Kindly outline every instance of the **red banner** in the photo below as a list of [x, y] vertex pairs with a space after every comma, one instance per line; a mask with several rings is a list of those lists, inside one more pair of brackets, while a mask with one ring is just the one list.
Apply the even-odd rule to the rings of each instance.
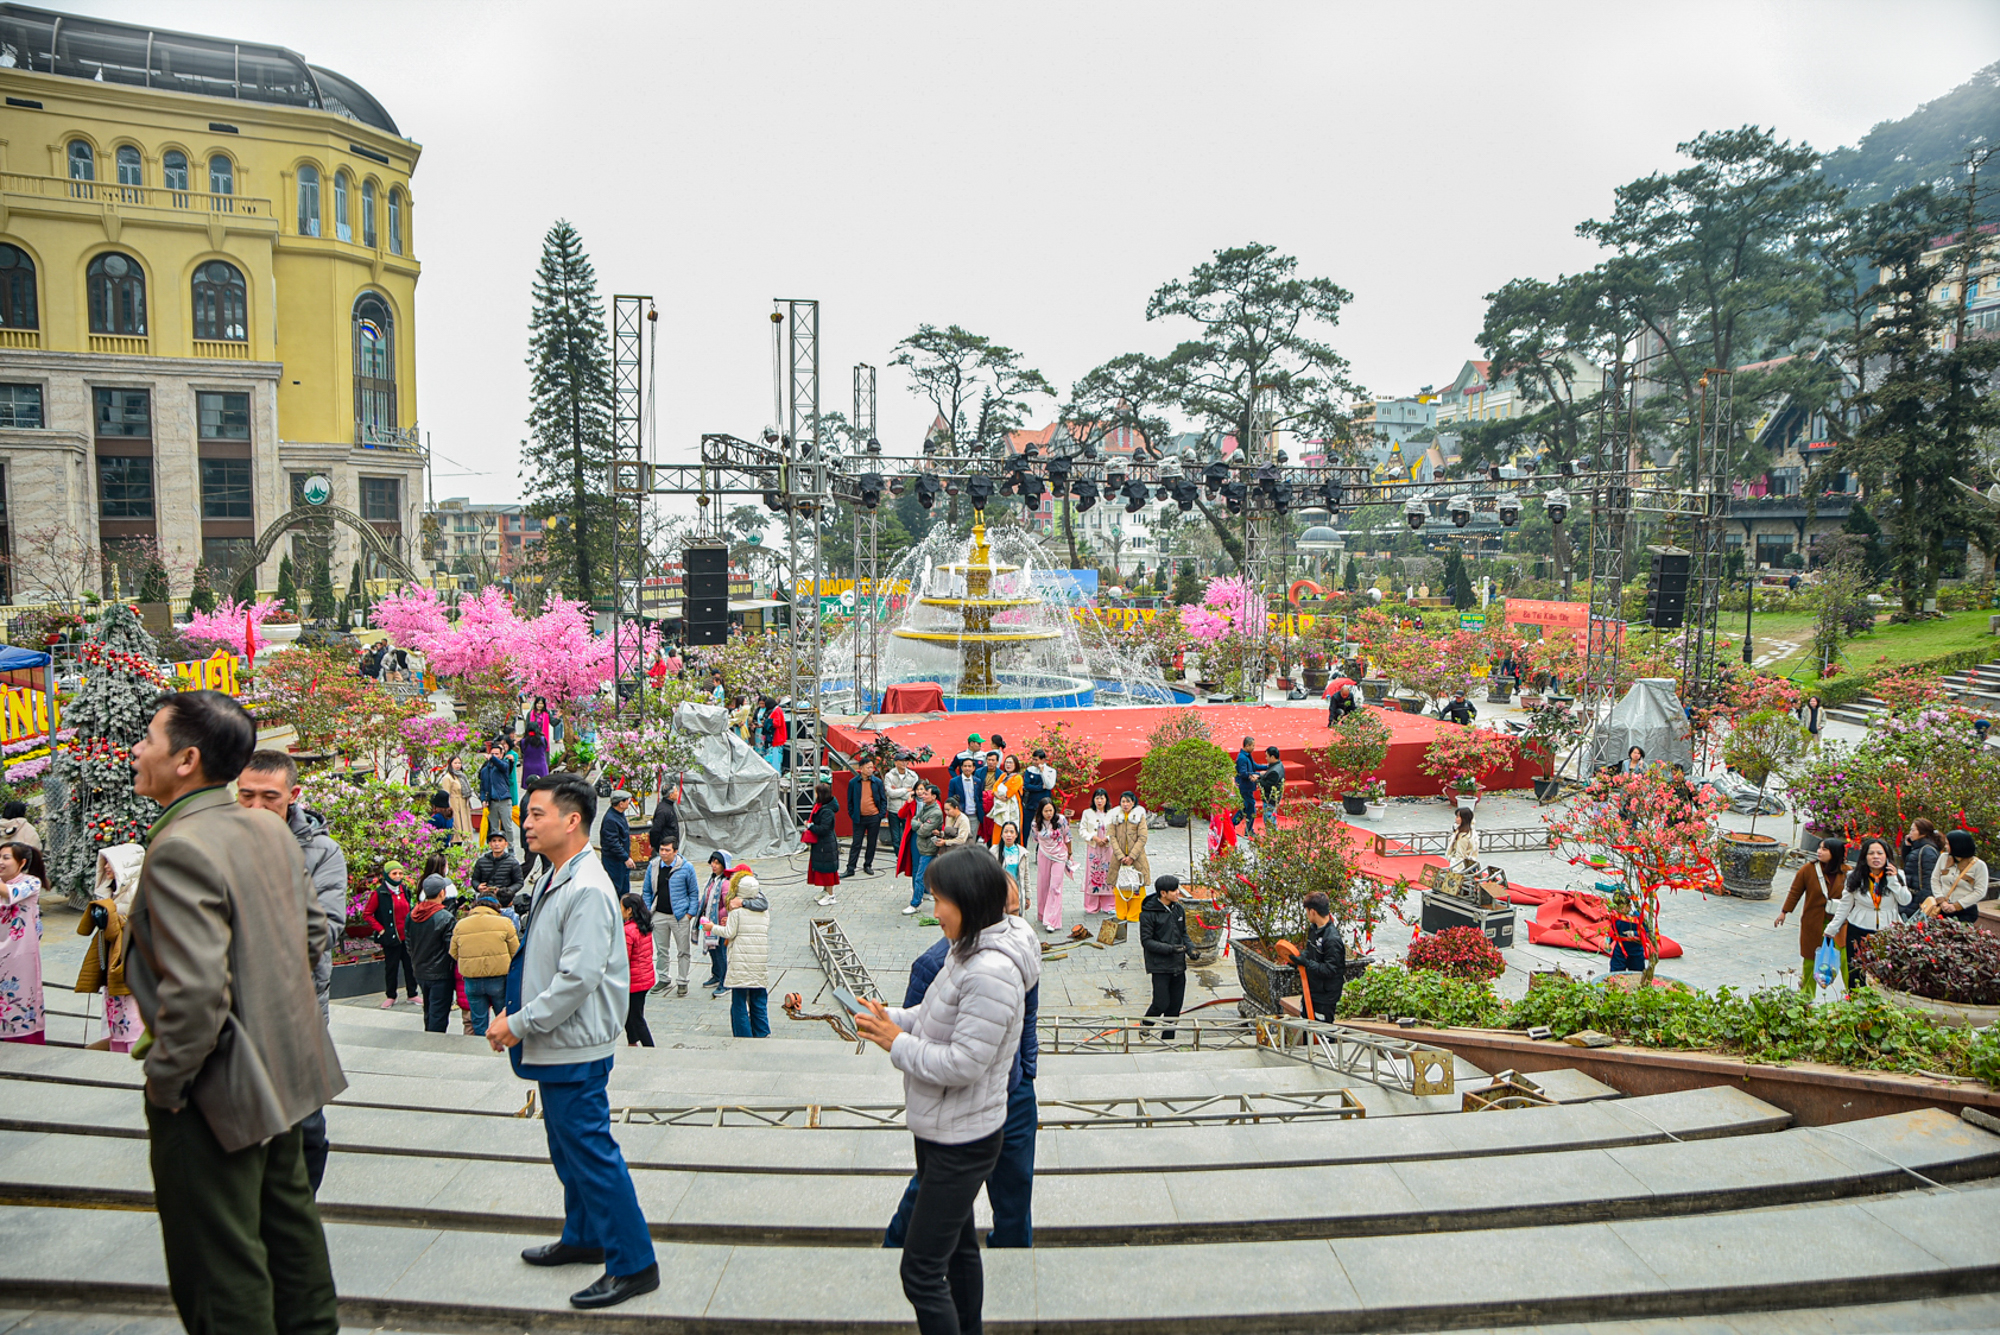
[[1584, 629], [1589, 625], [1589, 603], [1535, 600], [1507, 598], [1505, 618], [1508, 622], [1549, 627]]

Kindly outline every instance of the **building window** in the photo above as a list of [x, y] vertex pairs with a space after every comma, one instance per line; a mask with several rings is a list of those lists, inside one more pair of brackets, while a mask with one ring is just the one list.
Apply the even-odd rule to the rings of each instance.
[[297, 187], [297, 227], [300, 235], [318, 237], [321, 233], [320, 192], [320, 178], [317, 168], [306, 164], [299, 169]]
[[251, 438], [249, 400], [248, 393], [202, 392], [197, 394], [198, 410], [199, 440], [247, 441]]
[[358, 298], [353, 309], [352, 331], [357, 443], [369, 446], [393, 438], [397, 425], [393, 323], [388, 307], [379, 295], [367, 291]]
[[143, 186], [142, 164], [139, 150], [135, 147], [127, 145], [117, 147], [115, 155], [117, 178], [119, 184], [123, 186]]
[[0, 244], [0, 326], [23, 329], [37, 329], [39, 324], [36, 276], [33, 261], [26, 253], [11, 245]]
[[40, 429], [44, 427], [42, 388], [39, 384], [0, 384], [0, 426], [21, 429]]
[[203, 519], [252, 519], [252, 494], [251, 461], [247, 459], [203, 458], [200, 462]]
[[373, 249], [377, 244], [376, 209], [376, 188], [373, 181], [363, 182], [361, 197], [361, 223], [363, 245]]
[[247, 341], [247, 299], [245, 279], [239, 270], [224, 261], [214, 260], [198, 265], [192, 284], [192, 295], [194, 314], [194, 338], [202, 340]]
[[94, 151], [89, 143], [76, 139], [68, 145], [68, 168], [70, 180], [94, 181]]
[[212, 194], [227, 196], [233, 195], [233, 163], [226, 155], [216, 154], [209, 159], [209, 189]]
[[352, 229], [350, 221], [350, 178], [344, 170], [336, 173], [334, 184], [334, 221], [336, 239], [345, 242], [352, 242]]
[[404, 252], [402, 219], [403, 207], [403, 197], [400, 188], [391, 188], [388, 198], [388, 225], [389, 245], [392, 254], [401, 256]]
[[155, 516], [150, 456], [104, 456], [98, 458], [100, 517], [110, 519], [149, 519]]
[[361, 490], [362, 517], [369, 521], [400, 522], [400, 478], [364, 477], [360, 479]]
[[212, 587], [231, 588], [256, 548], [255, 539], [238, 537], [206, 537], [202, 543], [202, 564], [208, 570]]
[[168, 151], [163, 158], [163, 185], [170, 191], [185, 192], [190, 189], [188, 159], [184, 153], [177, 151]]
[[86, 270], [90, 332], [95, 334], [141, 336], [147, 333], [143, 274], [135, 260], [116, 252], [100, 255], [91, 261]]
[[148, 390], [119, 389], [98, 387], [93, 391], [95, 415], [95, 432], [98, 437], [150, 438], [150, 395]]

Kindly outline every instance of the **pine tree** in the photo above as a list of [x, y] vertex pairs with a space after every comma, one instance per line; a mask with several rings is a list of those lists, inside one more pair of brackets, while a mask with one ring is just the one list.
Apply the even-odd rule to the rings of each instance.
[[1476, 599], [1462, 554], [1455, 546], [1446, 551], [1441, 582], [1444, 594], [1450, 599], [1454, 607], [1464, 611], [1475, 605]]
[[566, 596], [589, 602], [609, 595], [609, 571], [615, 510], [607, 489], [613, 451], [610, 431], [612, 395], [606, 325], [593, 267], [573, 226], [560, 220], [548, 231], [534, 283], [530, 329], [531, 409], [527, 423], [535, 441], [522, 455], [523, 491], [533, 517], [563, 516], [569, 523], [547, 529], [536, 553], [549, 581]]
[[130, 748], [144, 735], [163, 683], [157, 668], [158, 647], [127, 605], [107, 603], [80, 655], [87, 678], [81, 691], [61, 713], [60, 727], [76, 730], [74, 737], [60, 747], [48, 773], [48, 857], [53, 884], [79, 906], [87, 901], [94, 882], [98, 850], [108, 846], [140, 841], [161, 810], [155, 802], [134, 793]]
[[161, 563], [156, 560], [148, 563], [143, 574], [137, 600], [141, 603], [165, 603], [170, 599], [170, 593], [167, 572]]
[[1358, 561], [1351, 555], [1348, 559], [1342, 588], [1347, 592], [1354, 593], [1360, 590], [1361, 585]]
[[202, 613], [213, 612], [217, 599], [210, 582], [209, 572], [205, 563], [196, 567], [190, 592], [190, 608]]
[[300, 610], [300, 601], [291, 557], [286, 555], [281, 558], [276, 589], [276, 597], [283, 605], [285, 610], [297, 615]]
[[233, 594], [234, 600], [243, 604], [255, 603], [257, 594], [256, 569], [254, 562], [246, 565], [234, 587]]
[[1171, 597], [1176, 605], [1192, 605], [1198, 603], [1203, 595], [1198, 578], [1191, 562], [1183, 560], [1177, 565], [1173, 581]]
[[336, 601], [331, 580], [329, 554], [322, 547], [313, 566], [310, 589], [311, 603], [311, 619], [317, 621], [334, 619], [337, 615]]

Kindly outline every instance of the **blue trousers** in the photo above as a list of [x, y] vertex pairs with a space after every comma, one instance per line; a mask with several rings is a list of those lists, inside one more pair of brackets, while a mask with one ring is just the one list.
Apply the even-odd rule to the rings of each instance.
[[470, 1008], [474, 1034], [482, 1036], [486, 1033], [490, 1020], [490, 1013], [502, 1013], [505, 1009], [506, 975], [466, 978], [465, 983], [467, 998]]
[[719, 941], [709, 954], [712, 962], [712, 976], [702, 985], [714, 988], [721, 988], [726, 977], [727, 943]]
[[564, 1188], [565, 1220], [561, 1238], [566, 1245], [604, 1249], [607, 1273], [619, 1276], [633, 1275], [656, 1263], [653, 1244], [626, 1162], [610, 1131], [606, 1074], [580, 1081], [540, 1084], [546, 1135], [553, 1165]]
[[631, 869], [626, 866], [623, 858], [600, 857], [601, 862], [610, 880], [615, 894], [620, 897], [629, 892]]
[[913, 865], [913, 894], [910, 907], [920, 907], [925, 892], [924, 879], [926, 869], [932, 859], [931, 855], [923, 855], [919, 853], [912, 853]]
[[[1032, 1194], [1038, 1109], [1033, 1081], [1024, 1079], [1009, 1096], [1000, 1157], [985, 1185], [994, 1225], [986, 1239], [988, 1247], [1032, 1248]], [[918, 1192], [918, 1179], [913, 1176], [885, 1233], [884, 1248], [902, 1248]]]
[[1240, 802], [1240, 810], [1232, 815], [1232, 821], [1254, 827], [1256, 812], [1256, 804], [1255, 787], [1248, 781], [1238, 779], [1237, 786]]
[[741, 1038], [764, 1038], [770, 1035], [767, 1010], [768, 989], [737, 987], [731, 989], [731, 1019], [732, 1035]]

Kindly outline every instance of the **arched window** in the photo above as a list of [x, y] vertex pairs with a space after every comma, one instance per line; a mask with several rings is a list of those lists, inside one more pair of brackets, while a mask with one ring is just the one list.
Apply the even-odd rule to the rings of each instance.
[[198, 265], [192, 281], [194, 337], [199, 340], [247, 341], [247, 290], [243, 274], [234, 266], [218, 259]]
[[317, 169], [309, 164], [299, 167], [297, 192], [298, 212], [298, 231], [300, 235], [316, 237], [321, 236], [320, 177]]
[[118, 184], [125, 186], [138, 186], [143, 184], [141, 156], [138, 148], [128, 145], [116, 148], [116, 165]]
[[90, 333], [110, 335], [143, 336], [147, 333], [144, 276], [138, 263], [126, 255], [114, 252], [100, 255], [91, 261], [86, 269]]
[[11, 245], [0, 243], [0, 326], [21, 329], [38, 329], [38, 305], [35, 268], [32, 260], [26, 253]]
[[367, 181], [363, 183], [361, 198], [361, 220], [363, 245], [372, 249], [377, 245], [376, 202], [376, 187], [374, 181]]
[[403, 197], [400, 188], [392, 188], [389, 193], [388, 202], [388, 227], [390, 253], [401, 256], [404, 252], [402, 218], [403, 206]]
[[226, 155], [216, 154], [209, 161], [209, 189], [211, 193], [224, 196], [233, 195], [233, 163]]
[[69, 176], [71, 180], [91, 181], [95, 179], [94, 166], [94, 152], [90, 144], [81, 140], [73, 140], [68, 146], [68, 160]]
[[334, 184], [334, 221], [336, 239], [346, 242], [352, 240], [352, 229], [350, 219], [350, 179], [347, 173], [343, 170], [336, 173]]
[[363, 292], [353, 307], [353, 346], [357, 443], [366, 445], [382, 441], [397, 430], [393, 321], [385, 300], [373, 292]]
[[163, 185], [170, 191], [185, 192], [190, 189], [189, 178], [189, 163], [185, 154], [176, 150], [167, 152], [163, 158]]

